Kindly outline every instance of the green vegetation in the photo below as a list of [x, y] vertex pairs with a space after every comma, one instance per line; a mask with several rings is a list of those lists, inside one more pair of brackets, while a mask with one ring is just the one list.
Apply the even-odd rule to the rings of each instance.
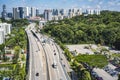
[[75, 59], [75, 58], [71, 53], [66, 47], [66, 46], [63, 45], [60, 41], [56, 40], [56, 41], [64, 51], [64, 53], [71, 66], [71, 67], [75, 72], [77, 75], [79, 79], [80, 80], [91, 80], [90, 74], [88, 70], [86, 70], [82, 64]]
[[2, 22], [0, 18], [0, 24]]
[[120, 73], [118, 76], [118, 80], [120, 80]]
[[16, 64], [18, 63], [18, 59], [20, 56], [20, 46], [15, 46], [14, 50], [15, 52], [14, 51], [14, 56], [13, 63]]
[[19, 46], [24, 49], [25, 48], [27, 43], [26, 38], [27, 38], [26, 35], [25, 31], [23, 27], [19, 28], [13, 28], [12, 33], [9, 35], [7, 36], [10, 37], [6, 40], [5, 45], [10, 47], [13, 48], [16, 46]]
[[[93, 49], [94, 53], [95, 52], [97, 53], [94, 55], [79, 55], [75, 57], [70, 53], [70, 51], [62, 44], [85, 44], [89, 43], [92, 44], [107, 45], [113, 48], [119, 49], [120, 51], [120, 16], [120, 12], [110, 11], [102, 11], [100, 15], [90, 15], [86, 16], [82, 15], [74, 17], [70, 19], [66, 19], [57, 21], [52, 21], [48, 22], [45, 26], [40, 32], [48, 35], [52, 37], [54, 37], [55, 40], [60, 46], [64, 51], [64, 53], [71, 66], [71, 68], [75, 71], [77, 75], [80, 80], [91, 80], [90, 74], [89, 71], [84, 68], [83, 63], [87, 63], [89, 65], [93, 67], [93, 66], [101, 68], [108, 64], [108, 60], [107, 60], [106, 56], [105, 56], [101, 54], [96, 54], [98, 53], [97, 51]], [[103, 48], [100, 53], [103, 53], [101, 52], [105, 51], [109, 52], [109, 50]], [[116, 56], [120, 56], [118, 55], [113, 55]]]
[[[26, 72], [25, 74], [25, 66], [21, 68], [19, 64], [0, 64], [1, 67], [0, 68], [4, 68], [4, 70], [1, 70], [0, 73], [0, 80], [2, 80], [3, 77], [8, 77], [12, 79], [13, 80], [24, 80]], [[5, 70], [8, 69], [10, 70]]]
[[9, 70], [13, 70], [16, 65], [17, 64], [0, 64], [0, 68], [8, 68]]
[[112, 57], [119, 57], [120, 59], [120, 54], [112, 54]]
[[[1, 70], [0, 73], [0, 80], [4, 77], [9, 77], [13, 80], [25, 80], [26, 76], [25, 67], [26, 69], [26, 63], [25, 65], [26, 59], [26, 55], [21, 51], [24, 50], [25, 52], [27, 45], [27, 37], [25, 31], [25, 26], [29, 25], [28, 24], [28, 20], [24, 19], [21, 19], [17, 20], [13, 20], [9, 21], [3, 20], [1, 21], [4, 22], [11, 23], [12, 25], [12, 30], [10, 35], [9, 33], [6, 37], [5, 43], [0, 45], [0, 61], [1, 59], [2, 61], [1, 63], [3, 64], [0, 64], [0, 69], [4, 68], [4, 70]], [[6, 58], [5, 53], [6, 55], [5, 50], [6, 49], [14, 50], [14, 56], [12, 60], [13, 61], [10, 61]], [[3, 57], [2, 59], [1, 57], [2, 55]]]
[[80, 80], [91, 80], [91, 77], [89, 72], [84, 69], [83, 71], [82, 69], [82, 79]]
[[120, 49], [120, 18], [119, 19], [120, 15], [120, 12], [108, 11], [103, 11], [102, 10], [101, 15], [91, 15], [85, 16], [83, 15], [74, 17], [70, 19], [66, 19], [62, 20], [56, 22], [59, 22], [57, 23], [53, 21], [48, 22], [47, 24], [42, 31], [44, 33], [46, 33], [50, 35], [56, 39], [62, 42], [62, 43], [73, 44], [88, 43], [92, 43], [90, 44], [94, 43], [103, 45], [107, 45], [112, 47], [115, 46], [115, 48]]
[[84, 55], [79, 55], [74, 58], [79, 62], [83, 62], [87, 63], [92, 66], [96, 66], [102, 68], [106, 65], [108, 64], [107, 59], [104, 55], [92, 55], [82, 54]]
[[12, 25], [12, 27], [23, 27], [29, 24], [28, 20], [26, 19], [18, 19], [14, 20], [14, 19], [9, 20], [1, 19], [2, 22], [11, 23]]

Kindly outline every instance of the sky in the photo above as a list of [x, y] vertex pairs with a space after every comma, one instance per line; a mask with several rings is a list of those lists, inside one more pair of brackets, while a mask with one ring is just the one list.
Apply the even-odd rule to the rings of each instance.
[[88, 8], [94, 9], [96, 8], [100, 8], [102, 10], [109, 10], [116, 11], [120, 11], [120, 0], [0, 0], [0, 14], [2, 10], [2, 5], [5, 4], [7, 9], [7, 12], [12, 12], [12, 8], [15, 7], [23, 6], [34, 7], [38, 8], [40, 11], [40, 13], [43, 13], [43, 10], [46, 9], [54, 9], [52, 8], [57, 9], [59, 9], [64, 8], [62, 9], [77, 8], [82, 8], [84, 10]]

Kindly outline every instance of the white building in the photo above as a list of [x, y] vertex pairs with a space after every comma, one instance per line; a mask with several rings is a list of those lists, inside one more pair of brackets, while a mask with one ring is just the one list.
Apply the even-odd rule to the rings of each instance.
[[4, 35], [10, 34], [11, 32], [11, 26], [13, 25], [5, 23], [0, 23], [0, 29], [3, 29], [4, 31]]
[[82, 15], [82, 8], [78, 9], [77, 8], [76, 16], [81, 15]]
[[29, 7], [15, 7], [17, 8], [13, 8], [13, 19], [21, 19], [28, 18], [30, 16], [30, 12]]
[[31, 7], [31, 17], [36, 17], [36, 8], [35, 7]]
[[29, 11], [29, 7], [24, 7], [24, 14], [25, 18], [29, 17], [30, 12]]
[[4, 23], [0, 23], [0, 44], [4, 43], [5, 38], [5, 34], [6, 35], [11, 33], [11, 24]]
[[47, 9], [49, 10], [44, 10], [44, 18], [47, 22], [48, 21], [52, 20], [53, 15], [52, 14], [52, 10], [51, 10]]
[[4, 43], [5, 38], [4, 34], [4, 30], [0, 28], [0, 44]]
[[100, 15], [100, 10], [98, 9], [88, 9], [86, 10], [86, 14], [94, 15], [92, 14]]
[[17, 8], [13, 8], [13, 19], [20, 19], [19, 14], [19, 10]]
[[95, 14], [100, 15], [100, 10], [99, 9], [95, 9]]

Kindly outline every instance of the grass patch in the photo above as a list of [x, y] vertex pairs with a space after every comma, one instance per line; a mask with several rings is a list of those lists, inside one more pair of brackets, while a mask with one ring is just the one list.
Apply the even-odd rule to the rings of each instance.
[[85, 62], [89, 64], [91, 66], [96, 66], [100, 68], [101, 68], [108, 64], [107, 58], [103, 55], [90, 55], [82, 54], [84, 55], [80, 55], [76, 56], [76, 60], [79, 62]]

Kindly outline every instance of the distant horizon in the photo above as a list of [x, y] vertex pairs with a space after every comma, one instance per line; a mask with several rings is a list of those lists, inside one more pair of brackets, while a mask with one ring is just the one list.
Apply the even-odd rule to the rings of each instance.
[[89, 8], [91, 9], [95, 9], [97, 8], [101, 10], [117, 11], [120, 12], [120, 0], [85, 0], [87, 1], [83, 0], [61, 0], [57, 1], [53, 0], [49, 1], [51, 0], [35, 0], [37, 1], [33, 0], [0, 0], [0, 15], [2, 11], [2, 7], [5, 3], [7, 12], [12, 12], [12, 8], [15, 7], [35, 7], [39, 9], [41, 15], [41, 12], [42, 14], [44, 10], [47, 9], [65, 9], [78, 8], [82, 8], [83, 10], [84, 12], [84, 10]]

